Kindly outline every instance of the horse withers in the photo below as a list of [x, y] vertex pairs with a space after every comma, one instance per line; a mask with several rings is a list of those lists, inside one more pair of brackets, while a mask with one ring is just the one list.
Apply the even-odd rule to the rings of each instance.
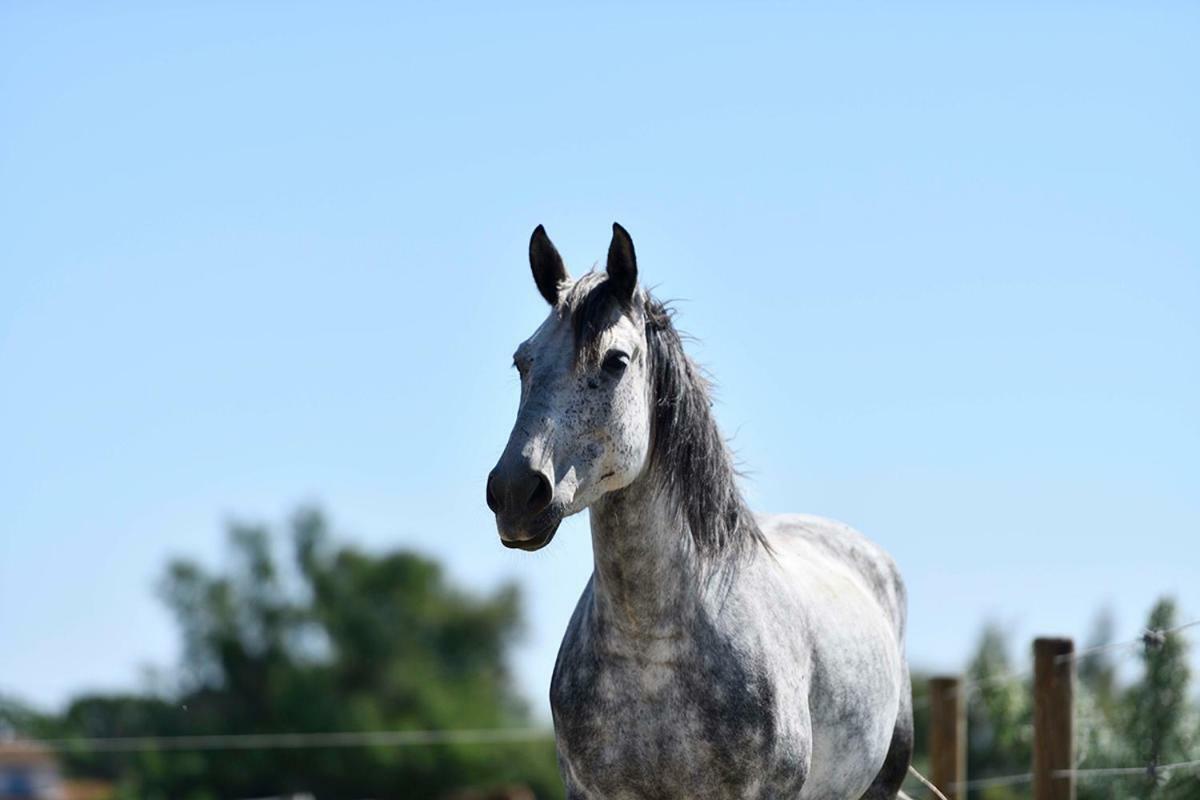
[[913, 751], [911, 693], [904, 650], [905, 598], [903, 583], [892, 561], [882, 550], [846, 525], [807, 515], [752, 515], [741, 496], [729, 452], [711, 414], [708, 386], [683, 348], [668, 309], [638, 285], [635, 249], [627, 231], [614, 223], [606, 270], [572, 278], [541, 225], [533, 232], [529, 252], [535, 284], [552, 311], [513, 355], [522, 385], [517, 417], [507, 445], [487, 481], [487, 500], [504, 546], [533, 551], [549, 544], [564, 517], [589, 509], [595, 567], [562, 640], [550, 691], [560, 769], [570, 798], [791, 798], [845, 800], [896, 798]]

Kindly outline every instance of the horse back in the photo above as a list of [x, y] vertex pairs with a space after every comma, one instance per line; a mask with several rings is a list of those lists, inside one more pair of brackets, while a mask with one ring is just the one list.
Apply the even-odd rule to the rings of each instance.
[[759, 521], [768, 541], [775, 550], [811, 561], [815, 554], [845, 570], [861, 581], [862, 587], [878, 605], [890, 622], [898, 642], [903, 643], [906, 620], [906, 595], [903, 581], [893, 560], [882, 548], [848, 525], [819, 516], [804, 514], [763, 515]]

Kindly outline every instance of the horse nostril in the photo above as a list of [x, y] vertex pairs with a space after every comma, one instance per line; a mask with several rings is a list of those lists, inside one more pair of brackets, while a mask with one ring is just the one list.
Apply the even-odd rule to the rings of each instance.
[[549, 476], [526, 465], [506, 470], [503, 466], [495, 468], [489, 475], [486, 486], [486, 499], [488, 507], [498, 516], [523, 516], [537, 514], [549, 506], [553, 499], [553, 485]]
[[495, 473], [489, 473], [486, 484], [486, 501], [489, 509], [498, 514], [502, 509], [493, 487], [493, 483], [495, 479]]
[[527, 509], [529, 513], [537, 513], [549, 506], [553, 498], [553, 490], [549, 478], [544, 474], [540, 472], [535, 473], [535, 481], [533, 489], [527, 501]]

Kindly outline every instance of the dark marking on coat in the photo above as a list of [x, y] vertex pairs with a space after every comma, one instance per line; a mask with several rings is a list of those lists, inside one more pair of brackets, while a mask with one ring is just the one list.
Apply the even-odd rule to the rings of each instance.
[[[600, 797], [628, 794], [648, 798], [688, 796], [695, 799], [758, 796], [760, 791], [771, 791], [766, 796], [794, 796], [804, 784], [809, 754], [804, 736], [781, 737], [775, 691], [769, 674], [754, 671], [753, 664], [703, 613], [692, 620], [671, 665], [649, 665], [636, 658], [614, 659], [596, 650], [606, 642], [603, 619], [592, 612], [590, 584], [560, 649], [550, 692], [560, 756], [591, 782], [575, 789]], [[668, 674], [651, 695], [646, 697], [641, 672], [656, 666]]]

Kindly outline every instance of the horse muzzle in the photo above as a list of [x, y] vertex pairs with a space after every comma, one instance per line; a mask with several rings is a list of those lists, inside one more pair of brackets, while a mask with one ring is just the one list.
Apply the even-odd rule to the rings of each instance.
[[561, 522], [561, 516], [554, 514], [548, 519], [541, 519], [547, 515], [542, 514], [538, 519], [532, 520], [524, 525], [507, 525], [497, 516], [497, 526], [501, 542], [505, 547], [533, 552], [546, 546], [553, 538]]
[[510, 459], [502, 457], [501, 461], [488, 477], [486, 491], [487, 504], [495, 515], [498, 532], [505, 547], [534, 551], [548, 544], [556, 532], [563, 516], [555, 503], [552, 477], [544, 471], [536, 469], [524, 459]]

